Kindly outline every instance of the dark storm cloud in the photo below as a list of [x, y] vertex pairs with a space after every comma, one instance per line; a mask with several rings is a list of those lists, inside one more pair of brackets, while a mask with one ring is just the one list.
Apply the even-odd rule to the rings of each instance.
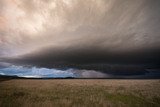
[[14, 61], [18, 63], [31, 64], [39, 66], [51, 66], [55, 64], [59, 65], [64, 64], [64, 65], [71, 64], [90, 64], [94, 63], [101, 64], [107, 63], [114, 64], [147, 64], [156, 65], [160, 64], [160, 59], [159, 54], [160, 56], [160, 50], [158, 49], [138, 50], [134, 51], [124, 52], [116, 52], [118, 53], [108, 51], [104, 49], [100, 49], [99, 47], [85, 47], [79, 48], [81, 47], [76, 47], [76, 49], [72, 47], [73, 48], [60, 48], [54, 49], [50, 47], [51, 48], [45, 49], [43, 49], [39, 51], [37, 51], [33, 53], [22, 56], [20, 56], [17, 58], [11, 60]]
[[[14, 2], [11, 0], [6, 1], [8, 2], [3, 1], [3, 9], [1, 13], [1, 19], [4, 23], [0, 24], [0, 33], [4, 33], [0, 37], [0, 58], [6, 58], [5, 62], [6, 61], [21, 64], [28, 64], [38, 66], [46, 66], [74, 64], [106, 63], [121, 64], [144, 64], [159, 65], [160, 47], [160, 30], [159, 32], [160, 24], [160, 1], [158, 0], [84, 0], [58, 0], [38, 1], [16, 0]], [[2, 26], [3, 26], [6, 25], [5, 30]], [[13, 17], [13, 12], [15, 12]], [[6, 20], [6, 24], [4, 20]]]

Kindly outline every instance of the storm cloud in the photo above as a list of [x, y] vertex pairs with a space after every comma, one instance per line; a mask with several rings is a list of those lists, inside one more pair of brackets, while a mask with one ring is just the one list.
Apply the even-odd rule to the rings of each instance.
[[0, 3], [0, 62], [6, 62], [16, 64], [29, 65], [43, 67], [54, 67], [54, 65], [60, 65], [89, 64], [97, 63], [100, 64], [142, 64], [153, 65], [157, 67], [160, 63], [160, 16], [160, 0], [84, 0], [43, 0], [39, 1], [35, 0], [30, 1], [26, 0], [1, 0]]

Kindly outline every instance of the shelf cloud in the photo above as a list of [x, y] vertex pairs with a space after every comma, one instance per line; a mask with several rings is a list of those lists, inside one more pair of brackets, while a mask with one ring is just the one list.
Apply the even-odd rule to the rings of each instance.
[[52, 65], [58, 65], [91, 64], [95, 63], [102, 64], [148, 64], [158, 66], [160, 63], [160, 30], [159, 32], [160, 24], [160, 0], [84, 0], [43, 0], [39, 1], [35, 0], [30, 1], [26, 0], [1, 0], [0, 3], [0, 62], [10, 63], [15, 64], [28, 65], [40, 67], [49, 67]]

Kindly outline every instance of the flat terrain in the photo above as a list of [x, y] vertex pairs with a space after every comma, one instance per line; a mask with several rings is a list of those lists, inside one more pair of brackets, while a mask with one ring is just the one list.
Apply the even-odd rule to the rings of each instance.
[[128, 79], [130, 80], [123, 79], [125, 80], [119, 79], [52, 79], [48, 80], [38, 79], [9, 79], [11, 80], [0, 79], [0, 107], [160, 107], [160, 80], [134, 80]]

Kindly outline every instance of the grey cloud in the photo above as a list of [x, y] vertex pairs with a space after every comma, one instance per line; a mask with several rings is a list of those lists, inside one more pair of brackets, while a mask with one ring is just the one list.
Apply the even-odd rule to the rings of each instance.
[[79, 77], [84, 78], [108, 78], [112, 77], [108, 74], [103, 73], [98, 71], [90, 70], [78, 70], [74, 71], [77, 72], [75, 73], [79, 75]]
[[0, 70], [2, 68], [6, 68], [12, 66], [12, 64], [5, 62], [0, 62]]
[[32, 63], [36, 65], [52, 63], [57, 63], [61, 62], [68, 63], [106, 63], [110, 62], [117, 63], [146, 63], [159, 64], [160, 40], [159, 38], [160, 34], [159, 30], [160, 26], [160, 7], [159, 9], [160, 2], [157, 0], [117, 0], [84, 0], [86, 1], [80, 0], [55, 0], [39, 1], [15, 0], [14, 4], [11, 1], [1, 5], [5, 8], [2, 12], [3, 16], [7, 17], [8, 23], [4, 36], [0, 35], [0, 39], [4, 38], [5, 42], [0, 43], [0, 48], [1, 50], [0, 55], [5, 54], [7, 56], [20, 57], [16, 60], [28, 63]]

